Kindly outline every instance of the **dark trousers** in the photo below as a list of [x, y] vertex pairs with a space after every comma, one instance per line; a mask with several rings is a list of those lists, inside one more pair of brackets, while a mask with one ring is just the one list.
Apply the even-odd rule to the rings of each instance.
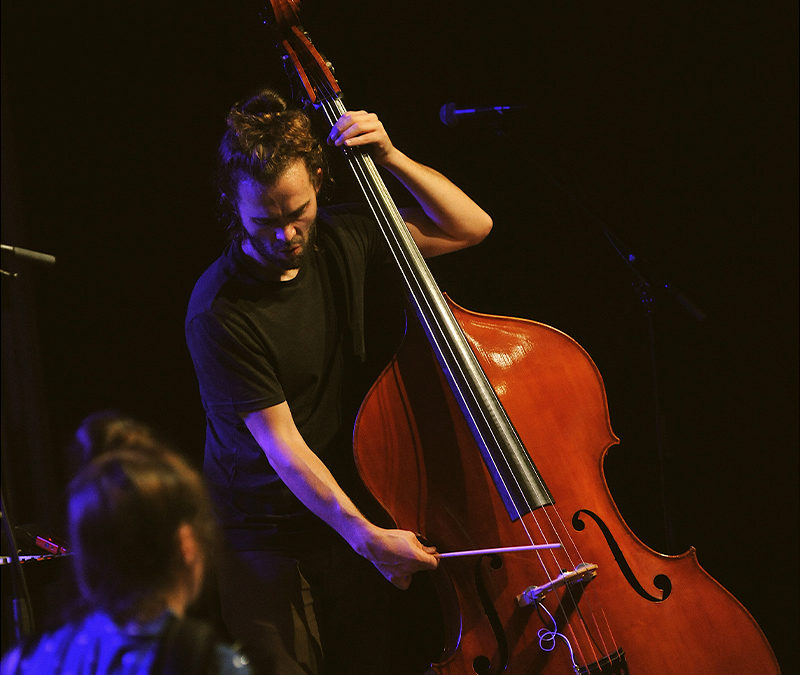
[[332, 675], [410, 675], [425, 671], [437, 647], [434, 601], [428, 590], [415, 582], [409, 591], [400, 591], [387, 582], [368, 561], [355, 553], [339, 537], [321, 537], [300, 554], [260, 551], [230, 553], [220, 565], [219, 582], [222, 616], [231, 635], [242, 644], [258, 672], [286, 674], [305, 673]]

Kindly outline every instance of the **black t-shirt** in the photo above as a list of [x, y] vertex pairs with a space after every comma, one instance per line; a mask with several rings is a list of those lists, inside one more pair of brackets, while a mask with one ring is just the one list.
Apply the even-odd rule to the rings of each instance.
[[239, 244], [231, 244], [198, 280], [191, 297], [185, 323], [186, 339], [194, 364], [207, 421], [204, 472], [230, 545], [243, 551], [288, 546], [294, 537], [322, 524], [296, 499], [275, 473], [238, 413], [258, 410], [286, 401], [302, 437], [347, 489], [352, 452], [352, 422], [360, 392], [355, 387], [358, 364], [364, 360], [364, 295], [366, 278], [373, 268], [385, 268], [388, 258], [383, 239], [372, 217], [345, 207], [320, 209], [317, 220], [317, 244], [293, 280], [286, 282], [264, 279], [259, 266], [241, 251]]

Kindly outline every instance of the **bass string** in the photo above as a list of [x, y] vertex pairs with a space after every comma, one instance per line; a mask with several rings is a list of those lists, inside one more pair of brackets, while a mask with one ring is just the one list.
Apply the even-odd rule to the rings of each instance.
[[[362, 154], [346, 147], [345, 153], [357, 181], [378, 221], [386, 225], [382, 230], [403, 277], [406, 287], [420, 311], [420, 321], [436, 322], [436, 314], [421, 292], [413, 290], [418, 282], [410, 277], [408, 270], [418, 268], [408, 257], [398, 237], [402, 236], [392, 224], [400, 216], [373, 164]], [[541, 510], [531, 508], [507, 457], [500, 453], [524, 501], [542, 541], [548, 542], [547, 530], [555, 537], [567, 559], [567, 564], [574, 570], [577, 566], [576, 560], [583, 561], [578, 547], [565, 523], [559, 509], [554, 505], [544, 506]], [[607, 629], [612, 645], [615, 641], [604, 612], [600, 612], [605, 629], [598, 624], [596, 611], [590, 607], [596, 630], [591, 631], [569, 582], [564, 590], [576, 611], [586, 638], [586, 643], [595, 655], [594, 662], [598, 660], [595, 649], [609, 654], [603, 635]], [[331, 128], [346, 110], [338, 93], [332, 90], [326, 78], [313, 76], [306, 71], [307, 76], [315, 90], [318, 102], [316, 106], [321, 108]], [[563, 568], [557, 550], [550, 549], [544, 552], [540, 550], [535, 551], [540, 566], [549, 582], [553, 582], [560, 575]], [[587, 662], [580, 645], [582, 641], [578, 639], [571, 627], [572, 622], [562, 600], [558, 606], [558, 613], [569, 630], [583, 662]], [[442, 334], [439, 324], [435, 327], [429, 323], [426, 327], [426, 332], [435, 339]], [[529, 542], [533, 545], [534, 539], [522, 515], [519, 520]], [[512, 494], [496, 463], [494, 467], [506, 492]], [[469, 425], [480, 433], [481, 426], [488, 428], [491, 434], [491, 425], [479, 425], [473, 419]], [[540, 521], [540, 512], [546, 517], [545, 526]], [[598, 644], [594, 635], [596, 631], [602, 644]], [[494, 454], [489, 453], [490, 461], [496, 462]], [[555, 511], [555, 519], [550, 517], [550, 508]], [[547, 564], [543, 556], [549, 556], [551, 564]], [[435, 347], [443, 351], [447, 349], [440, 344]], [[467, 380], [466, 374], [462, 373], [462, 380]], [[555, 573], [550, 570], [551, 565], [556, 569]], [[466, 406], [467, 411], [472, 410], [472, 406]], [[494, 436], [491, 441], [499, 442]]]
[[[363, 190], [372, 190], [371, 186], [373, 183], [366, 178], [359, 164], [355, 163], [354, 169]], [[542, 554], [537, 551], [537, 555], [540, 565], [550, 581], [556, 578], [558, 573], [554, 576], [550, 571], [542, 558]], [[331, 107], [328, 112], [329, 122], [334, 123], [338, 118], [337, 112], [340, 114], [344, 112], [344, 108], [338, 109]], [[534, 520], [541, 535], [543, 541], [547, 541], [548, 539], [545, 535], [542, 526], [534, 511]], [[558, 540], [563, 543], [563, 538], [558, 533], [558, 529], [549, 517], [549, 514], [548, 517], [550, 528], [556, 535]], [[533, 542], [533, 540], [523, 518], [522, 525], [528, 537], [529, 541]], [[569, 622], [569, 618], [564, 608], [560, 606], [561, 612], [565, 623]], [[558, 563], [555, 552], [551, 552], [556, 569], [560, 569], [561, 566]], [[584, 632], [591, 643], [590, 632], [584, 625]], [[572, 597], [572, 590], [568, 586], [565, 591]], [[569, 557], [571, 557], [568, 550], [565, 546], [565, 551]], [[577, 607], [578, 605], [573, 596], [573, 604]], [[381, 202], [376, 200], [376, 204], [380, 205]], [[585, 623], [581, 615], [580, 620]], [[572, 543], [572, 547], [575, 548], [573, 540]], [[509, 486], [504, 486], [507, 491]], [[545, 509], [545, 513], [547, 513], [549, 509]], [[514, 476], [513, 471], [510, 475]], [[501, 482], [503, 480], [501, 476]], [[582, 650], [578, 650], [582, 653]]]
[[[412, 299], [421, 309], [421, 320], [427, 322], [427, 332], [435, 339], [444, 332], [433, 308], [422, 293], [415, 291], [415, 280], [410, 278], [406, 268], [411, 268], [412, 264], [405, 255], [405, 251], [399, 242], [397, 229], [389, 227], [386, 234], [394, 239], [394, 246], [389, 242], [396, 259], [400, 258], [399, 266], [407, 287], [412, 295]], [[381, 189], [375, 185], [382, 185], [382, 181], [371, 175], [370, 166], [360, 154], [350, 152], [348, 157], [360, 186], [365, 193], [378, 218], [389, 224], [392, 220], [392, 214], [388, 212], [386, 206], [392, 203], [378, 197], [375, 191]], [[338, 118], [345, 110], [338, 98], [331, 101], [323, 100], [321, 104], [330, 123], [334, 124]], [[448, 350], [447, 344], [438, 340], [438, 349], [443, 352]], [[523, 520], [522, 524], [530, 543], [534, 542]], [[471, 426], [476, 429], [480, 429], [481, 425], [473, 419]], [[463, 381], [468, 380], [463, 370], [460, 374]], [[458, 368], [458, 360], [451, 359]], [[498, 439], [493, 437], [493, 441], [499, 445]], [[463, 399], [467, 399], [462, 390], [461, 395]], [[468, 411], [475, 406], [465, 406]], [[508, 486], [503, 487], [510, 493]], [[491, 432], [491, 426], [485, 425]], [[450, 353], [454, 355], [454, 351], [449, 349]]]
[[[360, 186], [367, 196], [368, 200], [375, 209], [379, 210], [381, 215], [385, 221], [390, 221], [391, 215], [384, 210], [384, 200], [378, 198], [375, 193], [375, 187], [376, 182], [373, 177], [367, 175], [367, 170], [356, 160], [352, 160], [351, 164]], [[332, 94], [332, 92], [328, 92], [323, 96], [318, 96], [322, 108], [326, 115], [328, 122], [333, 126], [341, 114], [346, 111], [338, 96]], [[548, 515], [547, 519], [551, 530], [562, 545], [564, 541], [562, 536], [558, 532], [558, 527], [553, 522], [548, 513], [549, 509], [545, 509], [544, 513]], [[549, 581], [553, 581], [558, 576], [552, 574], [542, 558], [542, 554], [537, 551], [537, 555], [541, 566], [547, 576]], [[533, 514], [534, 521], [544, 542], [549, 538], [545, 535], [545, 530], [540, 523], [535, 510], [529, 509]], [[523, 518], [521, 524], [530, 542], [533, 543], [533, 539]], [[557, 569], [561, 568], [555, 552], [551, 551], [552, 560]], [[403, 255], [402, 248], [397, 245], [392, 248], [397, 251], [396, 257], [399, 255]], [[574, 561], [567, 547], [563, 548], [574, 567]], [[327, 83], [323, 80], [318, 85], [320, 89], [327, 87]], [[569, 537], [572, 548], [578, 550], [573, 539]], [[563, 526], [563, 520], [558, 516], [564, 531], [568, 532]], [[423, 312], [423, 320], [427, 319], [427, 313]], [[509, 488], [504, 483], [504, 489], [509, 492]], [[395, 233], [395, 229], [390, 229], [391, 234]], [[429, 331], [435, 336], [437, 331]], [[478, 427], [473, 421], [473, 429]], [[407, 279], [407, 286], [411, 285]], [[567, 618], [566, 613], [564, 615], [565, 621]], [[406, 265], [411, 265], [406, 260]], [[349, 153], [354, 156], [357, 153]], [[502, 482], [502, 474], [499, 474]], [[406, 270], [402, 270], [404, 275]], [[493, 462], [493, 457], [489, 455]], [[512, 471], [510, 475], [514, 476]]]
[[[428, 334], [435, 342], [434, 347], [441, 353], [448, 353], [452, 358], [444, 360], [451, 361], [456, 368], [460, 367], [454, 351], [445, 340], [439, 338], [444, 332], [435, 311], [423, 292], [416, 290], [417, 280], [406, 270], [413, 267], [413, 263], [409, 261], [398, 239], [398, 230], [390, 226], [393, 214], [386, 210], [387, 201], [376, 195], [375, 177], [371, 175], [369, 164], [362, 155], [350, 152], [349, 156], [356, 178], [371, 204], [378, 218], [388, 224], [384, 234], [395, 241], [389, 243], [399, 267], [407, 288], [412, 297], [412, 301], [420, 309], [419, 314]], [[339, 115], [345, 111], [340, 102], [323, 104], [330, 122], [335, 123]], [[468, 397], [462, 388], [457, 388], [456, 393], [466, 404], [460, 407], [469, 414], [477, 406], [467, 404]], [[469, 423], [472, 428], [478, 430], [483, 426], [491, 432], [491, 427], [484, 421], [482, 426], [474, 417]], [[523, 519], [521, 523], [529, 542], [533, 544], [533, 539]], [[468, 380], [466, 374], [463, 370], [456, 374], [463, 381]], [[498, 438], [492, 437], [495, 444], [499, 445]], [[509, 487], [504, 484], [504, 489], [510, 493]], [[502, 483], [502, 474], [499, 475]]]
[[[421, 321], [428, 322], [427, 331], [434, 339], [444, 332], [438, 323], [435, 312], [422, 293], [415, 291], [415, 280], [406, 270], [412, 266], [399, 242], [397, 228], [387, 227], [383, 234], [394, 239], [394, 247], [391, 241], [389, 243], [412, 299], [421, 310], [420, 315]], [[348, 156], [357, 179], [379, 221], [391, 224], [393, 214], [387, 210], [393, 203], [387, 195], [377, 195], [383, 185], [379, 178], [370, 174], [370, 166], [365, 157], [357, 153], [350, 152]], [[338, 118], [345, 110], [338, 97], [331, 100], [323, 100], [321, 104], [330, 123], [334, 124]], [[438, 341], [438, 347], [441, 352], [447, 351], [447, 342]], [[523, 521], [523, 526], [529, 541], [533, 544], [533, 540]], [[481, 428], [474, 419], [472, 423], [473, 428]], [[449, 359], [457, 365], [458, 361], [454, 359]], [[471, 406], [462, 406], [470, 411]], [[466, 376], [462, 372], [462, 379], [466, 380]], [[432, 326], [432, 322], [437, 322], [436, 327]], [[454, 352], [450, 349], [450, 354], [454, 356]]]

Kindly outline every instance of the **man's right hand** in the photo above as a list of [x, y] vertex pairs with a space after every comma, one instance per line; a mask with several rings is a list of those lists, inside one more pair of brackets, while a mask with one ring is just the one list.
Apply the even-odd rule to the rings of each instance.
[[411, 531], [395, 529], [384, 529], [373, 525], [369, 538], [356, 548], [357, 552], [369, 560], [388, 581], [397, 587], [404, 590], [409, 588], [413, 573], [420, 571], [436, 569], [439, 561], [434, 547], [424, 546]]

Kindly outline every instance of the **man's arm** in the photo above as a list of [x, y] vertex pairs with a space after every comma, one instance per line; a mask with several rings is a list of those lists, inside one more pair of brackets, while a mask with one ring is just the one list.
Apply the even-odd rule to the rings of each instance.
[[410, 531], [379, 528], [364, 517], [341, 488], [325, 465], [306, 444], [295, 425], [288, 405], [284, 402], [271, 407], [242, 415], [244, 422], [265, 453], [268, 460], [281, 479], [303, 504], [340, 534], [355, 551], [370, 561], [388, 581], [400, 588], [408, 588], [413, 572], [435, 568], [439, 560], [433, 555], [435, 549], [423, 546]]
[[405, 186], [418, 202], [419, 208], [405, 209], [401, 212], [418, 247], [424, 257], [431, 257], [465, 248], [477, 244], [487, 236], [492, 226], [492, 219], [475, 202], [447, 178], [437, 171], [413, 160], [393, 146], [382, 124], [376, 115], [362, 111], [346, 112], [337, 122], [329, 136], [329, 142], [335, 145], [351, 147], [367, 146], [375, 162], [389, 171]]

